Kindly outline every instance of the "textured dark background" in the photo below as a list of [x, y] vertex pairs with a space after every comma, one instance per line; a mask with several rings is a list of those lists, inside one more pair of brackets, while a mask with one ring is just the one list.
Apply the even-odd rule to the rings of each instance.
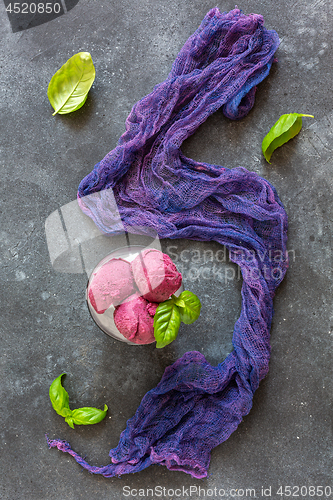
[[[0, 7], [1, 52], [0, 63], [1, 140], [0, 145], [0, 252], [1, 308], [0, 499], [5, 500], [117, 500], [125, 498], [123, 486], [135, 489], [160, 486], [170, 489], [194, 487], [225, 489], [228, 499], [232, 489], [255, 488], [257, 498], [262, 498], [261, 487], [272, 488], [272, 498], [284, 498], [275, 494], [279, 486], [331, 486], [333, 499], [332, 460], [332, 346], [333, 330], [332, 267], [332, 165], [333, 161], [332, 102], [332, 14], [330, 1], [244, 1], [238, 6], [246, 13], [262, 13], [266, 27], [277, 30], [281, 40], [276, 63], [267, 79], [259, 85], [254, 109], [240, 122], [231, 122], [218, 111], [182, 146], [185, 153], [192, 158], [232, 168], [241, 165], [260, 174], [274, 184], [289, 215], [290, 269], [275, 298], [275, 315], [271, 333], [272, 355], [269, 373], [255, 394], [253, 409], [229, 440], [213, 450], [208, 479], [198, 481], [183, 473], [168, 471], [165, 467], [153, 466], [137, 474], [109, 479], [88, 474], [69, 456], [47, 446], [44, 435], [65, 439], [94, 466], [109, 463], [108, 450], [118, 444], [119, 436], [146, 391], [157, 384], [165, 368], [187, 350], [199, 350], [216, 366], [230, 351], [233, 326], [240, 312], [240, 280], [224, 280], [225, 263], [204, 262], [204, 250], [211, 249], [216, 257], [219, 245], [179, 241], [162, 241], [163, 249], [176, 254], [186, 276], [184, 285], [199, 295], [203, 305], [201, 318], [192, 326], [183, 327], [178, 340], [162, 351], [150, 346], [132, 347], [107, 337], [92, 321], [85, 302], [86, 273], [61, 273], [51, 266], [45, 235], [45, 221], [51, 213], [75, 199], [78, 183], [106, 153], [115, 146], [132, 105], [167, 77], [176, 54], [214, 4], [206, 0], [154, 0], [81, 0], [69, 12], [46, 23], [16, 33], [1, 2]], [[98, 74], [85, 106], [71, 115], [54, 117], [46, 93], [51, 76], [70, 56], [80, 51], [90, 51]], [[74, 407], [109, 405], [109, 416], [97, 426], [71, 428], [52, 410], [48, 395], [49, 384], [62, 372], [68, 373], [64, 383]], [[290, 112], [310, 113], [299, 136], [275, 152], [270, 166], [261, 155], [261, 140], [281, 114]], [[199, 262], [183, 262], [180, 255], [183, 249], [198, 250]], [[203, 278], [200, 269], [218, 264], [220, 273], [210, 280]], [[222, 12], [235, 7], [231, 1], [217, 3]], [[162, 499], [177, 498], [168, 490]], [[191, 494], [194, 499], [203, 498], [203, 493]]]

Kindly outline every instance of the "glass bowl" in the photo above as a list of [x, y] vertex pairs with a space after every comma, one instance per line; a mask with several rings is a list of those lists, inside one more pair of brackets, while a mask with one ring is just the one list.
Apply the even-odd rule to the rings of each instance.
[[[91, 316], [100, 329], [108, 335], [117, 340], [132, 345], [146, 345], [136, 343], [129, 340], [123, 336], [118, 329], [114, 321], [114, 315], [115, 307], [111, 305], [101, 314], [96, 311], [91, 302], [89, 296], [89, 288], [93, 278], [106, 263], [113, 259], [122, 259], [130, 263], [144, 250], [148, 247], [140, 246], [129, 246], [127, 247], [119, 248], [111, 253], [101, 260], [93, 270], [90, 276], [86, 292], [86, 299]], [[182, 284], [174, 294], [174, 295], [178, 296], [184, 289]]]

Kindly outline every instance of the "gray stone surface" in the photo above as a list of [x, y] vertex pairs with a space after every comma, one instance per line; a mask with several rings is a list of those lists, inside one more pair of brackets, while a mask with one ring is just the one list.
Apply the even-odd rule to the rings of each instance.
[[[132, 489], [166, 487], [166, 491], [149, 498], [178, 498], [170, 489], [197, 487], [226, 491], [225, 498], [231, 498], [233, 488], [238, 490], [238, 498], [251, 495], [250, 488], [255, 488], [257, 498], [264, 498], [260, 488], [272, 488], [272, 498], [286, 498], [277, 494], [278, 486], [330, 486], [333, 499], [332, 456], [332, 338], [333, 334], [332, 261], [333, 180], [332, 43], [333, 20], [330, 1], [244, 1], [239, 6], [246, 13], [255, 12], [264, 15], [266, 26], [277, 31], [281, 39], [278, 60], [267, 79], [259, 85], [255, 107], [242, 122], [233, 123], [217, 112], [183, 145], [183, 151], [190, 157], [232, 168], [241, 165], [260, 174], [274, 184], [289, 215], [290, 269], [275, 298], [275, 315], [272, 328], [270, 372], [255, 394], [253, 409], [229, 440], [213, 450], [208, 479], [196, 480], [181, 472], [169, 472], [165, 467], [153, 466], [137, 474], [108, 479], [88, 474], [69, 456], [47, 447], [44, 435], [65, 439], [94, 466], [108, 464], [108, 451], [118, 443], [119, 436], [146, 391], [157, 384], [165, 368], [187, 350], [201, 350], [215, 366], [230, 352], [233, 327], [240, 310], [240, 279], [224, 279], [232, 274], [228, 263], [220, 262], [219, 245], [179, 241], [162, 241], [163, 249], [173, 255], [185, 274], [185, 285], [203, 299], [202, 317], [193, 325], [184, 327], [177, 341], [161, 351], [152, 346], [132, 347], [107, 337], [92, 321], [85, 302], [86, 273], [64, 273], [52, 267], [46, 241], [45, 222], [49, 215], [75, 199], [78, 183], [106, 153], [115, 146], [132, 105], [167, 76], [176, 54], [214, 4], [206, 0], [177, 1], [81, 0], [70, 12], [49, 22], [21, 32], [13, 33], [2, 2], [0, 6], [1, 53], [0, 234], [1, 324], [0, 499], [5, 500], [119, 500], [125, 497], [124, 485]], [[98, 74], [84, 108], [70, 115], [53, 117], [46, 93], [51, 76], [72, 54], [83, 50], [91, 53]], [[52, 410], [48, 395], [49, 384], [62, 372], [68, 373], [64, 383], [73, 406], [109, 406], [109, 416], [97, 426], [71, 428]], [[301, 134], [274, 154], [271, 166], [261, 156], [261, 140], [282, 113], [295, 112], [314, 114], [315, 119], [305, 119]], [[202, 269], [212, 269], [215, 263], [221, 273], [208, 280]], [[222, 12], [235, 7], [230, 0], [217, 4]], [[208, 248], [213, 251], [213, 262], [204, 255]], [[192, 499], [204, 498], [202, 493], [192, 491]], [[304, 489], [291, 491], [309, 499]], [[197, 263], [191, 260], [196, 249]]]

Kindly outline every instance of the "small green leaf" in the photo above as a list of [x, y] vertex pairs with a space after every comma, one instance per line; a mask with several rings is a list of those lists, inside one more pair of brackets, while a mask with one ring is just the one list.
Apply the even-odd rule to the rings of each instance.
[[283, 114], [273, 126], [265, 137], [262, 142], [262, 151], [269, 164], [272, 153], [275, 151], [274, 150], [281, 146], [297, 135], [300, 131], [302, 127], [302, 117], [313, 117], [313, 115], [295, 113]]
[[49, 84], [47, 94], [50, 102], [55, 111], [53, 115], [58, 114], [66, 114], [77, 110], [82, 107], [86, 100], [89, 91], [95, 79], [95, 70], [91, 56], [88, 52], [81, 52], [72, 56], [53, 76]]
[[73, 419], [71, 415], [70, 415], [66, 417], [65, 416], [65, 421], [73, 430], [74, 428], [74, 424]]
[[201, 304], [199, 298], [193, 293], [187, 290], [185, 290], [180, 294], [179, 298], [184, 302], [185, 306], [184, 308], [180, 308], [180, 318], [182, 322], [186, 324], [190, 324], [196, 321], [200, 314], [201, 308]]
[[172, 295], [171, 298], [177, 306], [183, 308], [185, 307], [185, 303], [183, 299], [180, 296], [178, 297], [174, 295]]
[[72, 417], [73, 424], [80, 425], [89, 425], [98, 423], [102, 421], [105, 417], [108, 409], [107, 405], [104, 405], [104, 410], [99, 409], [91, 407], [85, 407], [73, 410]]
[[61, 416], [66, 417], [72, 413], [69, 407], [69, 397], [67, 391], [63, 387], [61, 383], [61, 379], [65, 373], [63, 373], [53, 381], [49, 389], [49, 394], [52, 405], [55, 411]]
[[162, 348], [171, 343], [177, 337], [179, 328], [181, 323], [179, 309], [172, 298], [167, 301], [160, 303], [156, 310], [154, 318], [154, 335], [157, 342], [156, 345], [157, 348]]

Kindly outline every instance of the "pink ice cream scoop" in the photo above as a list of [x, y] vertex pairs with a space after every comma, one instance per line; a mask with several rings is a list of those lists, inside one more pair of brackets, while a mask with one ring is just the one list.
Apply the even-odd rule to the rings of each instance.
[[147, 249], [143, 251], [132, 261], [131, 266], [134, 279], [139, 290], [144, 298], [152, 302], [162, 302], [168, 299], [174, 293], [178, 290], [182, 282], [182, 275], [177, 271], [176, 267], [168, 255], [154, 249]]
[[88, 296], [92, 306], [98, 314], [102, 314], [112, 305], [116, 306], [120, 303], [127, 297], [135, 292], [135, 285], [131, 269], [130, 263], [120, 258], [113, 258], [102, 266], [93, 276], [88, 286]]
[[127, 339], [136, 344], [149, 344], [155, 342], [154, 331], [154, 317], [158, 303], [152, 303], [142, 297], [137, 292], [129, 297], [121, 304], [116, 307], [114, 313], [114, 322], [120, 333]]

